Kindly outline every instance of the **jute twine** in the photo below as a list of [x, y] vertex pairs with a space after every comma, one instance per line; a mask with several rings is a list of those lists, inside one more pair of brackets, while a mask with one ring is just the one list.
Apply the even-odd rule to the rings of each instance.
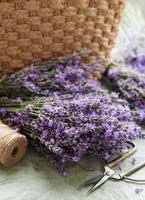
[[26, 137], [20, 134], [19, 134], [17, 130], [14, 130], [10, 128], [4, 124], [0, 122], [0, 163], [6, 167], [8, 167], [14, 165], [19, 161], [22, 159], [26, 152], [27, 146], [27, 141]]
[[121, 15], [124, 5], [124, 0], [28, 0], [1, 0], [0, 3], [0, 75], [13, 72], [30, 64], [39, 62], [43, 60], [48, 60], [49, 58], [53, 58], [70, 54], [73, 52], [78, 52], [82, 49], [86, 48], [92, 51], [87, 60], [90, 61], [101, 60], [106, 64], [109, 62], [110, 52], [114, 45], [116, 35], [119, 21], [120, 21]]

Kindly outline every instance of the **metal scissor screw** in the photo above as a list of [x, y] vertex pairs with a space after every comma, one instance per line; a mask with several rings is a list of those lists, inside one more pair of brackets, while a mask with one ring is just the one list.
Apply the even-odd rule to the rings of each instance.
[[110, 171], [106, 171], [105, 174], [105, 175], [110, 176], [111, 176], [111, 172]]

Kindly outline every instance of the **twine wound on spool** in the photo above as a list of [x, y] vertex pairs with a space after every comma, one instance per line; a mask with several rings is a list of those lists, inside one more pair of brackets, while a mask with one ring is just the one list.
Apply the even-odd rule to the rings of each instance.
[[28, 142], [27, 141], [26, 137], [18, 133], [18, 130], [14, 130], [9, 127], [6, 125], [0, 122], [0, 163], [4, 165], [5, 167], [9, 167], [16, 164], [16, 163], [22, 159], [26, 152]]

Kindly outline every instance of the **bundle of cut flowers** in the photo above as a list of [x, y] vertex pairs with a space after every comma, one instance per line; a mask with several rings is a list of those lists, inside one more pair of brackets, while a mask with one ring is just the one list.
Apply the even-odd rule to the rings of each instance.
[[141, 72], [145, 72], [145, 29], [141, 29], [138, 33], [138, 30], [136, 34], [134, 29], [132, 29], [130, 30], [125, 32], [125, 35], [121, 34], [118, 35], [116, 43], [116, 47], [113, 49], [112, 54], [112, 60], [114, 63], [118, 63], [124, 65], [124, 64], [131, 65], [131, 67], [137, 67], [137, 69], [143, 71]]
[[26, 97], [41, 96], [49, 96], [56, 92], [63, 94], [67, 94], [95, 92], [96, 90], [97, 83], [94, 79], [98, 78], [98, 75], [104, 72], [102, 65], [98, 62], [91, 64], [85, 64], [81, 63], [81, 56], [88, 52], [84, 51], [79, 54], [75, 54], [71, 56], [67, 57], [63, 57], [56, 60], [42, 63], [36, 65], [32, 65], [20, 71], [13, 74], [9, 77], [3, 77], [0, 81], [0, 97], [4, 96], [13, 98], [20, 97], [24, 100]]
[[115, 91], [119, 92], [120, 96], [127, 100], [129, 103], [133, 111], [133, 113], [135, 120], [141, 124], [145, 124], [145, 29], [143, 29], [137, 33], [136, 34], [134, 30], [129, 31], [131, 32], [126, 32], [125, 36], [119, 35], [118, 37], [118, 41], [117, 48], [115, 48], [112, 54], [112, 58], [113, 62], [117, 63], [121, 67], [115, 68], [111, 68], [108, 73], [108, 77], [111, 81], [112, 84]]
[[145, 73], [142, 72], [145, 71], [145, 62], [143, 65], [144, 60], [143, 56], [142, 59], [137, 58], [133, 60], [132, 61], [130, 65], [125, 65], [125, 67], [114, 67], [109, 70], [107, 76], [111, 81], [113, 88], [117, 92], [119, 93], [122, 98], [128, 101], [131, 108], [133, 112], [132, 112], [134, 116], [134, 119], [141, 124], [145, 124]]
[[[133, 121], [130, 109], [126, 104], [126, 101], [119, 99], [115, 93], [110, 94], [105, 90], [100, 88], [94, 93], [70, 95], [71, 94], [61, 95], [53, 94], [53, 97], [37, 97], [35, 100], [31, 101], [31, 105], [26, 106], [26, 102], [19, 103], [17, 107], [15, 103], [7, 105], [7, 110], [3, 108], [1, 111], [1, 119], [10, 126], [14, 128], [19, 128], [21, 132], [26, 135], [31, 143], [35, 148], [38, 151], [45, 155], [53, 164], [58, 171], [64, 173], [68, 162], [78, 162], [85, 154], [96, 156], [98, 155], [107, 160], [111, 155], [122, 150], [122, 149], [127, 148], [127, 141], [141, 137], [141, 129]], [[8, 111], [12, 109], [13, 111]]]

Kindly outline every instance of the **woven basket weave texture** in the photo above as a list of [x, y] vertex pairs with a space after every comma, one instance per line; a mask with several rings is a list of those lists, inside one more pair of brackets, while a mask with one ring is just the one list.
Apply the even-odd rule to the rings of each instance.
[[105, 62], [107, 62], [109, 58], [110, 52], [114, 44], [114, 42], [123, 7], [123, 0], [1, 0], [0, 3], [0, 74], [13, 72], [29, 64], [68, 54], [79, 51], [83, 48], [87, 48], [93, 51], [92, 52], [88, 60], [93, 61], [97, 59], [101, 59]]

